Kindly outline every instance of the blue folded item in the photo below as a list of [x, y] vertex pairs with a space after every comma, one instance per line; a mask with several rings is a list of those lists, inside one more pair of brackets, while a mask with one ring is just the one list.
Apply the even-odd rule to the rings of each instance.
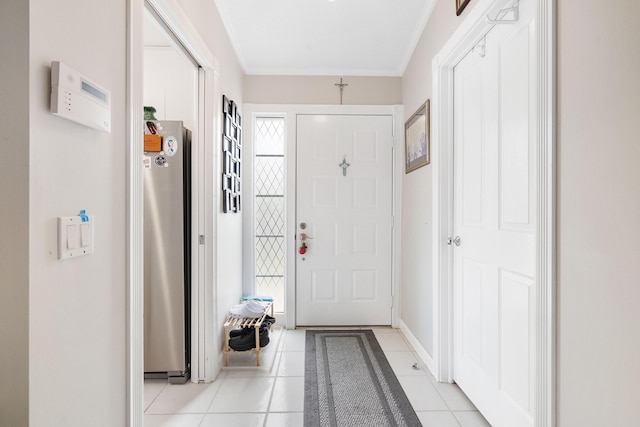
[[247, 295], [249, 296], [243, 296], [242, 300], [244, 301], [251, 300], [266, 302], [272, 302], [273, 300], [273, 298], [269, 296]]

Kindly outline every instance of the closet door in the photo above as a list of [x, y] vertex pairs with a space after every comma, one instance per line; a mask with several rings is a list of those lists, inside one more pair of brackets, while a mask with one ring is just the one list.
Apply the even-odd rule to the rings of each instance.
[[454, 379], [493, 426], [500, 427], [533, 426], [535, 355], [536, 246], [535, 242], [536, 152], [536, 136], [532, 121], [535, 107], [531, 91], [536, 69], [533, 57], [533, 1], [520, 1], [520, 20], [516, 24], [497, 25], [486, 35], [484, 48], [473, 49], [455, 68], [454, 80], [455, 124], [454, 155], [454, 235], [460, 238], [453, 242], [454, 264]]

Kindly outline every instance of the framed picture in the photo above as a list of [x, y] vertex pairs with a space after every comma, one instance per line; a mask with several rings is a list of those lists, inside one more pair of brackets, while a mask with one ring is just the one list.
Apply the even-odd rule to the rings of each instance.
[[405, 174], [430, 163], [430, 100], [427, 100], [405, 123]]
[[224, 213], [233, 212], [239, 212], [241, 207], [241, 125], [241, 117], [239, 109], [236, 103], [223, 95], [222, 101], [223, 105], [223, 119], [222, 152], [222, 190], [223, 194], [222, 201], [222, 208]]
[[459, 16], [463, 11], [470, 1], [471, 0], [456, 0], [456, 15]]
[[227, 115], [230, 111], [230, 102], [228, 98], [224, 95], [223, 96], [223, 114]]

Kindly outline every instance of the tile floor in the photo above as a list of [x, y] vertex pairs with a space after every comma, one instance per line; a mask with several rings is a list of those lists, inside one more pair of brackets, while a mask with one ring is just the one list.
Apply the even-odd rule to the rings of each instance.
[[[199, 384], [189, 383], [182, 385], [167, 384], [166, 380], [145, 380], [145, 427], [210, 427], [227, 425], [237, 427], [303, 427], [304, 363], [305, 329], [287, 330], [276, 329], [271, 335], [271, 343], [263, 349], [263, 366], [256, 368], [251, 352], [231, 354], [230, 368], [224, 368], [216, 380], [210, 384]], [[474, 406], [456, 385], [438, 383], [425, 368], [399, 330], [388, 328], [374, 328], [374, 333], [424, 427], [484, 427], [489, 425]], [[417, 362], [421, 365], [419, 370], [413, 370], [412, 365]]]

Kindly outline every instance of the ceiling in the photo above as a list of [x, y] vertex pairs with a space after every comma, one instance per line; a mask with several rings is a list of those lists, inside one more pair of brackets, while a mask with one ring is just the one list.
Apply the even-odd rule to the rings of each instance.
[[245, 73], [255, 75], [303, 75], [398, 76], [402, 75], [426, 24], [435, 0], [215, 0], [239, 61]]

